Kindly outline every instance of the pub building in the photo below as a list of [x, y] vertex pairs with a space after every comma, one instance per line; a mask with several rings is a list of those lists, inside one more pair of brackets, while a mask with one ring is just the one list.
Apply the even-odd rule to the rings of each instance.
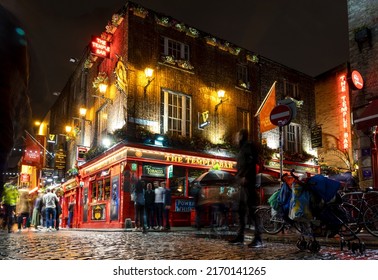
[[[134, 220], [134, 203], [131, 199], [131, 191], [138, 180], [143, 180], [147, 183], [157, 181], [165, 181], [172, 193], [172, 200], [170, 220], [172, 226], [189, 226], [193, 224], [193, 217], [194, 201], [190, 196], [191, 184], [196, 178], [216, 165], [222, 170], [234, 173], [236, 162], [229, 158], [176, 150], [168, 148], [149, 146], [120, 142], [97, 158], [80, 166], [79, 171], [80, 175], [76, 179], [72, 179], [63, 184], [64, 194], [64, 205], [76, 197], [76, 204], [73, 221], [73, 227], [84, 228], [125, 228], [127, 224], [126, 219]], [[62, 220], [67, 221], [68, 213], [66, 205]]]

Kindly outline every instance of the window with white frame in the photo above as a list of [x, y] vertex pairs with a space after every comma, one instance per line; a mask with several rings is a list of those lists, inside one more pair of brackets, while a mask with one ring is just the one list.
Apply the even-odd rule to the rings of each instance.
[[295, 99], [300, 100], [300, 97], [298, 88], [298, 84], [288, 82], [287, 80], [284, 80], [284, 92], [285, 96], [291, 97]]
[[168, 90], [162, 90], [161, 97], [161, 133], [166, 133], [168, 132], [174, 135], [179, 135], [189, 137], [191, 136], [191, 106], [191, 97], [187, 95], [175, 92]]
[[171, 56], [176, 60], [184, 60], [189, 61], [189, 46], [185, 44], [178, 41], [176, 41], [166, 37], [161, 37], [161, 46], [162, 54], [167, 56]]
[[284, 149], [292, 153], [300, 153], [302, 152], [302, 148], [301, 125], [292, 123], [284, 127]]
[[250, 127], [250, 115], [249, 111], [239, 108], [237, 108], [237, 125], [238, 131], [242, 129], [246, 129], [249, 133]]
[[248, 75], [248, 70], [247, 66], [242, 64], [238, 64], [237, 67], [237, 86], [243, 87], [248, 89], [250, 87], [250, 83]]

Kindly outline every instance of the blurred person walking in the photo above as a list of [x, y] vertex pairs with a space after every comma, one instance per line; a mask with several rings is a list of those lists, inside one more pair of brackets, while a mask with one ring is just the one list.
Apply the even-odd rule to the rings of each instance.
[[56, 211], [55, 228], [57, 230], [59, 230], [60, 226], [60, 217], [62, 213], [62, 209], [60, 201], [60, 193], [56, 194], [57, 193], [54, 189], [54, 195], [55, 193], [58, 199], [56, 203]]
[[4, 189], [2, 199], [2, 204], [5, 209], [5, 219], [7, 227], [9, 233], [13, 232], [12, 229], [14, 221], [14, 217], [16, 209], [16, 205], [18, 201], [19, 197], [19, 193], [16, 184], [17, 178], [11, 178], [8, 182], [4, 184]]
[[38, 191], [38, 194], [36, 199], [35, 199], [33, 208], [31, 224], [33, 225], [35, 230], [36, 230], [39, 228], [37, 227], [41, 225], [41, 220], [40, 205], [42, 202], [42, 195], [43, 195], [41, 191]]
[[247, 213], [254, 223], [255, 228], [254, 233], [254, 238], [248, 247], [254, 248], [262, 246], [261, 231], [259, 217], [254, 213], [259, 202], [259, 197], [256, 188], [256, 166], [258, 162], [258, 154], [256, 146], [253, 142], [248, 142], [248, 131], [242, 128], [236, 135], [235, 140], [240, 152], [237, 155], [237, 171], [236, 178], [241, 187], [240, 192], [238, 213], [239, 215], [239, 227], [236, 238], [230, 241], [230, 243], [243, 243], [246, 224]]
[[165, 182], [162, 182], [161, 185], [164, 189], [164, 200], [163, 198], [164, 204], [164, 217], [165, 225], [164, 229], [166, 230], [170, 230], [170, 217], [171, 199], [171, 191], [168, 187]]
[[135, 200], [134, 204], [135, 206], [135, 229], [138, 230], [143, 230], [143, 232], [146, 232], [146, 228], [144, 219], [145, 213], [145, 199], [144, 195], [145, 191], [144, 189], [145, 185], [145, 181], [139, 180], [136, 185], [135, 190], [135, 196], [134, 194]]
[[68, 213], [67, 228], [71, 228], [73, 223], [74, 211], [76, 203], [76, 196], [74, 196], [72, 200], [69, 204], [68, 209]]
[[30, 222], [29, 217], [30, 219], [31, 204], [30, 206], [31, 202], [29, 195], [29, 193], [27, 189], [19, 189], [19, 199], [16, 205], [17, 220], [18, 228], [18, 232], [21, 232], [22, 228], [25, 228], [30, 227]]

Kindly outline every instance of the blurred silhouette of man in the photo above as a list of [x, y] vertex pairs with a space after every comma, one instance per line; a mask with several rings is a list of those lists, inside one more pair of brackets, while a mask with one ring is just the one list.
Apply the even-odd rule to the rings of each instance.
[[237, 171], [236, 178], [239, 183], [241, 188], [240, 190], [239, 207], [238, 211], [239, 217], [239, 227], [236, 238], [230, 241], [230, 243], [243, 243], [246, 224], [247, 212], [254, 223], [255, 228], [254, 233], [254, 238], [248, 247], [255, 248], [262, 246], [260, 227], [258, 216], [254, 214], [259, 202], [259, 197], [256, 188], [256, 167], [258, 160], [258, 154], [256, 146], [252, 142], [248, 142], [248, 131], [242, 128], [236, 135], [235, 141], [238, 146], [239, 150], [237, 157]]
[[1, 98], [0, 109], [0, 127], [1, 131], [0, 144], [0, 176], [1, 181], [0, 188], [0, 195], [3, 190], [3, 180], [2, 176], [7, 166], [8, 159], [11, 151], [16, 141], [20, 139], [25, 129], [30, 127], [31, 113], [30, 105], [28, 95], [29, 57], [27, 42], [24, 29], [20, 25], [18, 21], [10, 12], [0, 5], [0, 59], [1, 63], [0, 72], [0, 94]]

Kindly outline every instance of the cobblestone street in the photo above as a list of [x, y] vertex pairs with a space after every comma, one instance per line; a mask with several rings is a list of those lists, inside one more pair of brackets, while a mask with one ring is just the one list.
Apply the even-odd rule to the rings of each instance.
[[105, 259], [112, 260], [141, 260], [145, 259], [152, 260], [164, 259], [169, 260], [278, 260], [342, 260], [350, 259], [354, 260], [363, 259], [378, 260], [378, 248], [368, 248], [363, 255], [346, 250], [341, 251], [337, 246], [322, 246], [320, 252], [315, 254], [305, 251], [299, 251], [294, 242], [277, 242], [269, 241], [264, 243], [264, 248], [251, 249], [244, 245], [229, 245], [225, 237], [215, 236], [205, 232], [189, 231], [155, 232], [149, 232], [145, 234], [138, 232], [106, 231], [74, 231], [62, 230], [54, 232], [35, 232], [26, 230], [20, 233], [8, 234], [4, 231], [0, 233], [0, 259], [5, 260], [101, 260]]

